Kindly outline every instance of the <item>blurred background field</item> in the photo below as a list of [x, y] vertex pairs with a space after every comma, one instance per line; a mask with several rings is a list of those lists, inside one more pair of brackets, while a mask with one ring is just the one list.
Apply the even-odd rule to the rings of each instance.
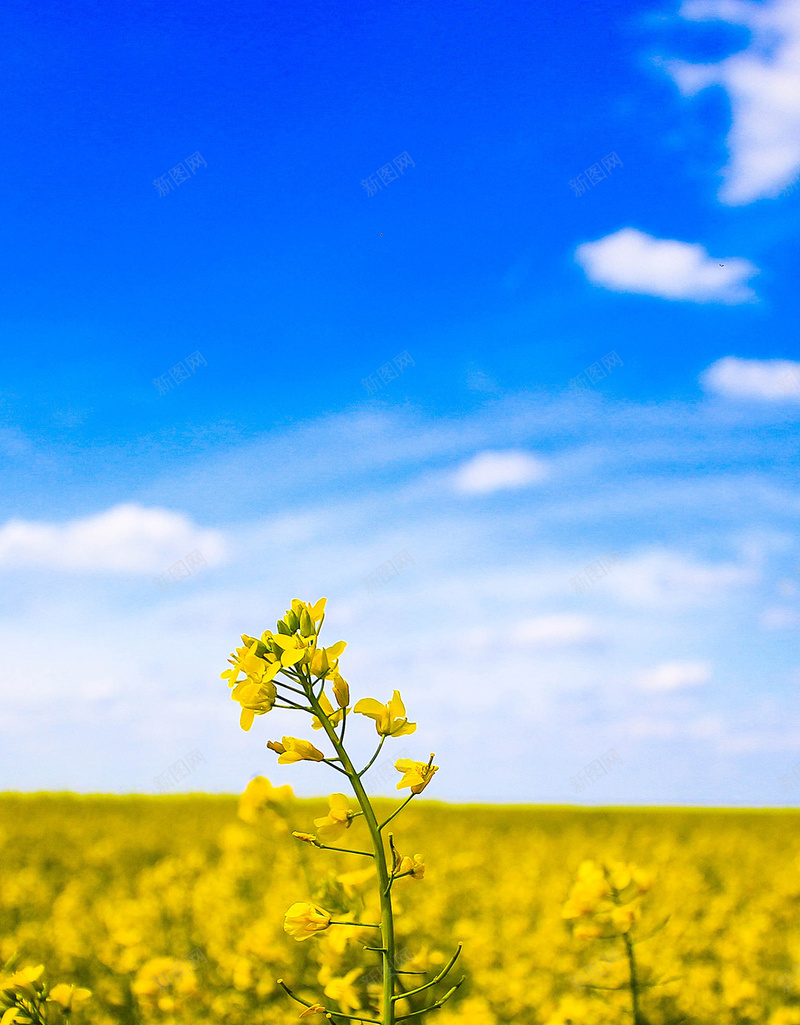
[[[679, 978], [644, 992], [642, 1009], [649, 1022], [800, 1024], [796, 967], [800, 962], [800, 818], [795, 811], [592, 809], [498, 806], [458, 806], [420, 800], [397, 819], [395, 841], [401, 852], [425, 856], [426, 877], [396, 884], [398, 949], [408, 970], [437, 970], [460, 940], [465, 944], [460, 967], [469, 978], [452, 1002], [431, 1019], [445, 1025], [629, 1023], [627, 993], [585, 988], [586, 967], [601, 964], [592, 981], [607, 987], [622, 982], [624, 962], [597, 962], [599, 957], [617, 952], [608, 941], [577, 941], [560, 915], [580, 862], [588, 858], [628, 860], [655, 874], [640, 926], [642, 936], [670, 916], [666, 926], [636, 948], [645, 979]], [[275, 984], [281, 977], [308, 999], [318, 999], [330, 978], [348, 978], [346, 998], [364, 1006], [376, 983], [375, 957], [360, 946], [373, 941], [369, 930], [334, 928], [303, 944], [283, 932], [283, 913], [293, 901], [314, 898], [343, 916], [374, 922], [375, 880], [358, 879], [369, 859], [310, 848], [292, 839], [289, 829], [313, 831], [312, 819], [328, 810], [325, 800], [292, 800], [249, 823], [237, 817], [238, 798], [203, 794], [153, 797], [0, 794], [0, 951], [5, 958], [18, 948], [28, 963], [44, 963], [50, 976], [91, 988], [94, 996], [74, 1019], [99, 1023], [292, 1022], [301, 1010]], [[344, 839], [349, 847], [368, 849], [366, 831], [358, 820]], [[395, 803], [376, 800], [376, 807], [388, 814]]]

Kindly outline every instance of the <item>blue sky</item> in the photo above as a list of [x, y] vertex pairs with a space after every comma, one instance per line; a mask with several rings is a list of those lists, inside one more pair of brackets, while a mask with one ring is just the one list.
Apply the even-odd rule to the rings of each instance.
[[[205, 759], [169, 789], [237, 792], [257, 772], [311, 795], [333, 785], [317, 766], [277, 767], [265, 740], [308, 730], [277, 710], [243, 734], [220, 672], [239, 635], [272, 627], [292, 597], [329, 597], [328, 640], [349, 640], [341, 667], [355, 694], [387, 698], [399, 687], [418, 732], [394, 745], [414, 757], [437, 753], [436, 798], [464, 801], [773, 805], [800, 800], [785, 778], [800, 761], [800, 559], [797, 470], [800, 373], [797, 306], [800, 146], [800, 1], [693, 0], [683, 5], [412, 4], [38, 5], [10, 4], [3, 13], [5, 236], [0, 324], [0, 769], [6, 789], [147, 792], [191, 750]], [[620, 760], [590, 783], [578, 773], [613, 748]]]

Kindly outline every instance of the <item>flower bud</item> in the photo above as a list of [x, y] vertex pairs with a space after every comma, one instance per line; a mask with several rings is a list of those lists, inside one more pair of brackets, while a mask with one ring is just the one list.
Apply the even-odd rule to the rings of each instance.
[[311, 658], [311, 672], [318, 678], [323, 676], [330, 670], [330, 663], [325, 648], [317, 648], [314, 652]]
[[314, 635], [314, 626], [307, 609], [303, 608], [299, 621], [300, 631], [303, 637], [309, 637]]
[[290, 609], [285, 613], [284, 620], [289, 628], [291, 633], [295, 633], [298, 629], [300, 622], [295, 612]]
[[269, 741], [266, 745], [268, 749], [272, 750], [279, 755], [285, 754], [286, 749], [282, 743], [275, 741]]
[[333, 684], [333, 691], [338, 704], [342, 708], [346, 708], [349, 703], [350, 698], [349, 687], [347, 683], [341, 676], [337, 676]]
[[267, 647], [263, 640], [256, 639], [247, 635], [241, 635], [243, 643], [250, 650], [254, 644], [256, 645], [255, 652], [256, 656], [263, 656], [267, 650]]
[[313, 834], [297, 831], [293, 831], [292, 835], [296, 838], [304, 842], [317, 847], [321, 846], [316, 836]]
[[289, 625], [283, 620], [278, 620], [277, 627], [279, 634], [291, 636], [294, 631], [290, 629]]

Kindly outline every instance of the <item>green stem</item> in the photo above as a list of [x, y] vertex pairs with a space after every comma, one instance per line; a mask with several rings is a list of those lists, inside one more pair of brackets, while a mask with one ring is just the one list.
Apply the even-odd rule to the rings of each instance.
[[364, 768], [358, 773], [359, 777], [363, 776], [373, 764], [378, 756], [381, 750], [387, 735], [383, 735], [373, 756]]
[[641, 1025], [642, 1020], [640, 1016], [639, 1005], [639, 991], [636, 960], [633, 945], [627, 933], [623, 937], [627, 952], [629, 962], [630, 980], [630, 986], [632, 997], [632, 1003], [633, 1019], [634, 1025]]
[[394, 975], [395, 941], [391, 895], [386, 890], [390, 879], [385, 848], [375, 813], [358, 773], [353, 766], [348, 754], [316, 697], [312, 691], [310, 698], [316, 714], [344, 767], [364, 815], [373, 842], [381, 905], [381, 928], [383, 979], [383, 1002], [382, 1025], [395, 1025], [394, 1003], [392, 999], [394, 992]]
[[384, 822], [380, 825], [379, 829], [382, 831], [396, 815], [400, 813], [405, 807], [416, 795], [412, 793]]

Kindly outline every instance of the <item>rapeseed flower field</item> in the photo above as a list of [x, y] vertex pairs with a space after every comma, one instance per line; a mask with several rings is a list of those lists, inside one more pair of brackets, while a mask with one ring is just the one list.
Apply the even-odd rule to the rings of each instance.
[[[640, 1019], [653, 1025], [670, 1023], [800, 1025], [796, 966], [800, 963], [800, 819], [794, 811], [648, 810], [456, 806], [419, 798], [404, 810], [395, 839], [405, 857], [424, 851], [424, 874], [396, 880], [397, 966], [428, 976], [402, 975], [407, 989], [440, 971], [459, 942], [464, 944], [458, 968], [468, 980], [430, 1020], [468, 1025], [607, 1025], [632, 1022], [624, 935], [626, 911], [596, 909], [599, 864], [609, 864], [618, 885], [633, 890]], [[101, 1024], [292, 1023], [303, 1011], [276, 982], [279, 978], [312, 1005], [319, 995], [355, 1019], [380, 990], [381, 968], [358, 928], [325, 930], [301, 943], [284, 929], [285, 911], [298, 896], [318, 903], [341, 919], [372, 920], [377, 902], [373, 876], [361, 857], [293, 841], [291, 833], [333, 828], [344, 812], [326, 800], [297, 800], [288, 787], [274, 788], [259, 780], [241, 797], [193, 795], [111, 797], [44, 794], [0, 796], [0, 955], [4, 961], [18, 950], [21, 968], [42, 966], [55, 986], [49, 1007], [77, 993], [71, 1020]], [[340, 843], [358, 851], [368, 840], [363, 819], [354, 819]], [[401, 802], [375, 799], [377, 814], [389, 816]]]

